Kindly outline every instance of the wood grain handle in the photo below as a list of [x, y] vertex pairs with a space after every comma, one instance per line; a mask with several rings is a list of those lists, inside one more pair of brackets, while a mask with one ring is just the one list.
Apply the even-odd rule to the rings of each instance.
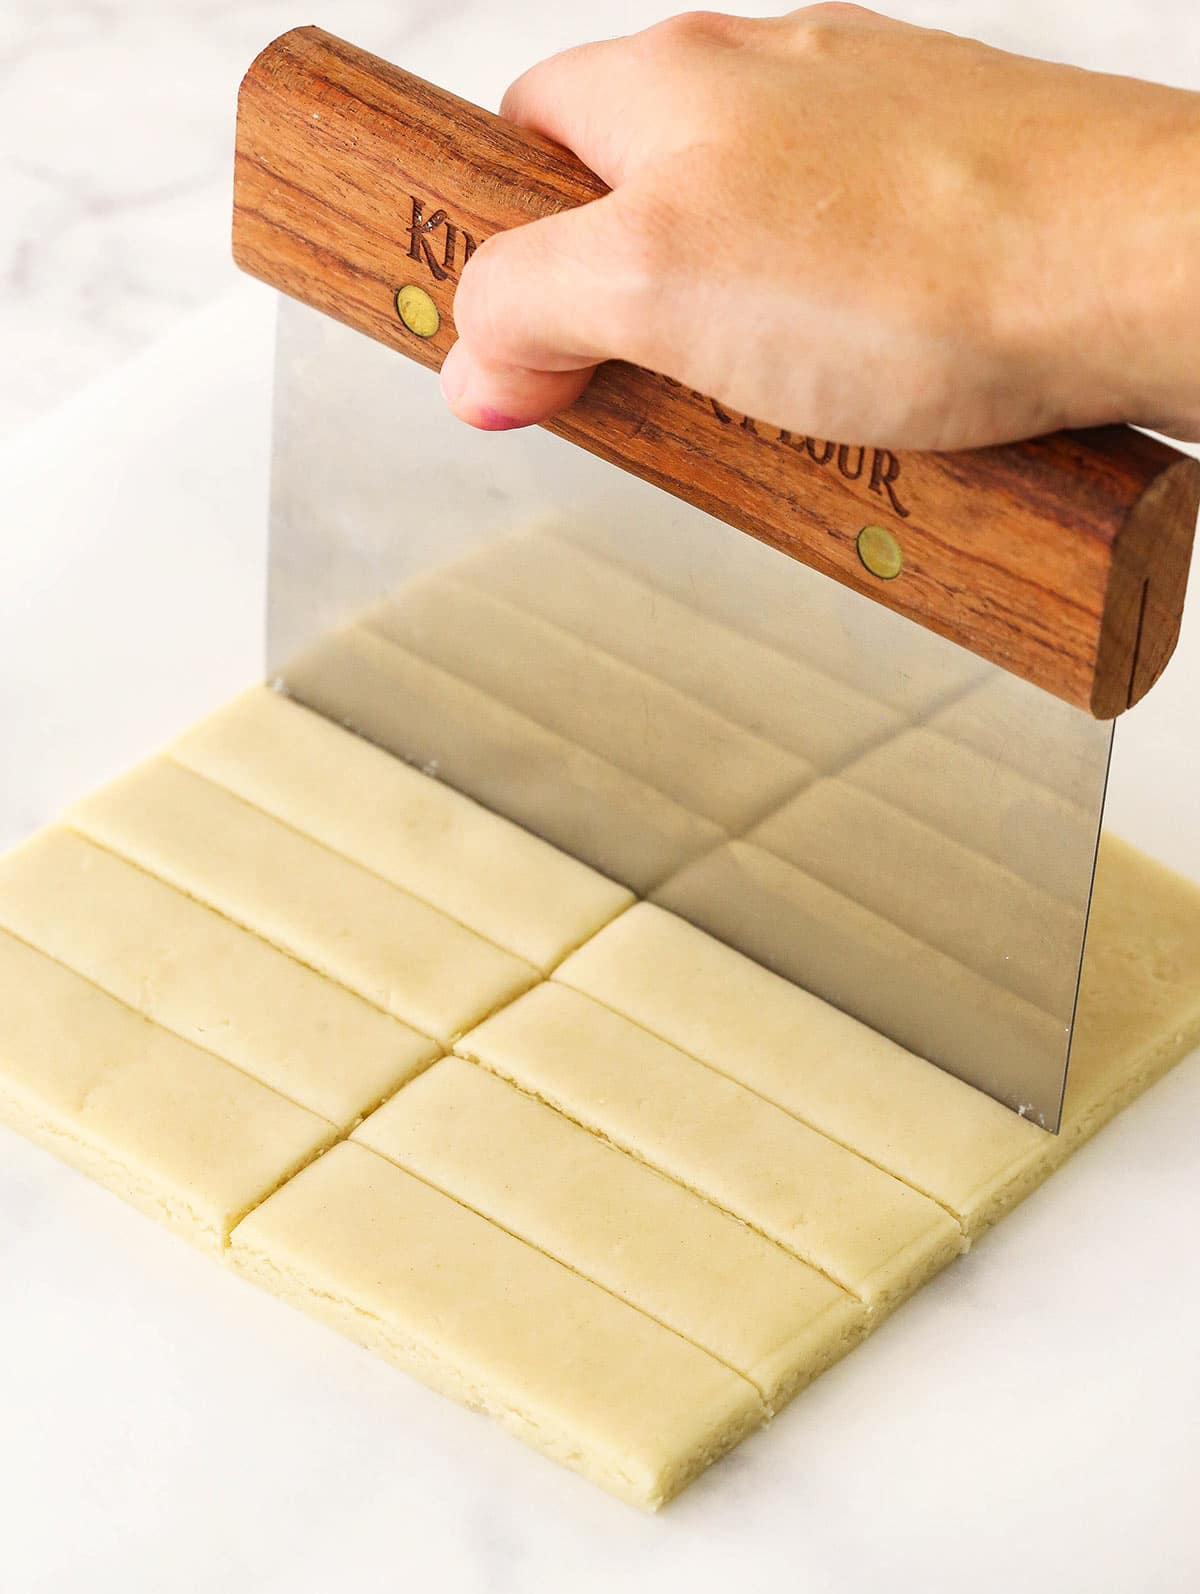
[[[1118, 426], [1061, 434], [1014, 445], [943, 454], [898, 453], [791, 434], [739, 414], [651, 372], [612, 361], [551, 429], [1101, 718], [1113, 717], [1142, 697], [1163, 670], [1177, 640], [1200, 491], [1200, 464], [1146, 435]], [[233, 233], [234, 258], [243, 269], [430, 367], [438, 367], [454, 340], [453, 291], [464, 262], [488, 235], [601, 196], [605, 186], [570, 153], [313, 27], [286, 33], [257, 57], [242, 83], [238, 104]]]

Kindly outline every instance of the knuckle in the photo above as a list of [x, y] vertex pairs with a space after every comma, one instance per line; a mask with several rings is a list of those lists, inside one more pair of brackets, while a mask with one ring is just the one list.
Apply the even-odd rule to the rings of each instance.
[[844, 0], [818, 0], [790, 13], [787, 18], [795, 42], [800, 46], [818, 53], [832, 48], [841, 38], [847, 25], [876, 15], [867, 8]]
[[799, 8], [790, 14], [791, 20], [802, 22], [806, 19], [816, 21], [823, 20], [850, 20], [871, 17], [875, 15], [870, 9], [847, 0], [814, 0], [815, 2]]
[[747, 19], [707, 10], [692, 10], [671, 16], [643, 31], [638, 37], [644, 47], [652, 53], [657, 49], [669, 52], [698, 43], [726, 44], [740, 42], [746, 33], [748, 25]]

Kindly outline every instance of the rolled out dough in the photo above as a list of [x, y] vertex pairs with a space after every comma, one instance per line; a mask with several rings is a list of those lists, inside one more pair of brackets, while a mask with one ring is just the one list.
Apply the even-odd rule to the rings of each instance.
[[[51, 829], [0, 864], [0, 1115], [261, 1284], [378, 1350], [629, 1501], [656, 1507], [759, 1423], [1042, 1178], [1084, 1137], [1200, 1039], [1200, 892], [1129, 849], [1107, 841], [1097, 879], [1064, 1135], [1056, 1139], [665, 911], [627, 895], [453, 795], [264, 693], [253, 694], [74, 811], [71, 830]], [[727, 867], [758, 869], [764, 910], [785, 911], [835, 965], [848, 924], [873, 936], [879, 957], [920, 956], [917, 938], [758, 847], [735, 843], [644, 784], [365, 630], [340, 637], [313, 682], [337, 696], [337, 670], [377, 664], [379, 730], [394, 713], [479, 774], [477, 735], [496, 791], [537, 804], [536, 769], [565, 762], [589, 788], [601, 830], [575, 838], [653, 874], [668, 852], [715, 901]], [[996, 987], [937, 952], [964, 1013]], [[538, 972], [583, 937], [549, 981]], [[454, 1058], [434, 1055], [467, 1027]]]

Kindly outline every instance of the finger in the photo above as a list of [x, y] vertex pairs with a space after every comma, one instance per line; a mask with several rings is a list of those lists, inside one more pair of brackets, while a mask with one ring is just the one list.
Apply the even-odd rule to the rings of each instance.
[[506, 430], [537, 423], [569, 407], [578, 398], [592, 376], [594, 365], [564, 372], [548, 372], [516, 366], [490, 363], [476, 356], [462, 338], [448, 352], [441, 371], [442, 392], [454, 414], [476, 428], [489, 431]]
[[574, 47], [551, 57], [525, 72], [505, 91], [500, 115], [570, 148], [611, 187], [626, 180], [639, 145], [644, 152], [650, 141], [647, 113], [653, 114], [653, 99], [648, 95], [628, 39], [622, 38]]
[[456, 293], [454, 311], [459, 340], [443, 368], [443, 389], [454, 412], [469, 423], [491, 429], [525, 425], [544, 419], [576, 399], [597, 363], [620, 352], [622, 324], [630, 312], [622, 304], [621, 270], [615, 263], [622, 234], [612, 195], [592, 203], [494, 236], [478, 249], [464, 269]]
[[662, 155], [695, 138], [697, 107], [718, 105], [730, 51], [739, 49], [768, 26], [763, 21], [698, 11], [676, 15], [640, 32], [563, 51], [528, 70], [512, 84], [502, 100], [501, 114], [568, 147], [614, 188]]

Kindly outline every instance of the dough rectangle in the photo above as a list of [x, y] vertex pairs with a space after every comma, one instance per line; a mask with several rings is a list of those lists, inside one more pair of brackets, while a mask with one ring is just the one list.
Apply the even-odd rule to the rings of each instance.
[[423, 902], [167, 759], [150, 761], [73, 807], [67, 819], [73, 828], [203, 902], [391, 1014], [444, 1044], [536, 980], [536, 970]]
[[371, 1347], [453, 1399], [489, 1412], [527, 1443], [637, 1505], [656, 1508], [763, 1420], [764, 1409], [753, 1385], [680, 1337], [361, 1145], [346, 1141], [306, 1169], [249, 1216], [233, 1233], [230, 1256], [238, 1271]]

